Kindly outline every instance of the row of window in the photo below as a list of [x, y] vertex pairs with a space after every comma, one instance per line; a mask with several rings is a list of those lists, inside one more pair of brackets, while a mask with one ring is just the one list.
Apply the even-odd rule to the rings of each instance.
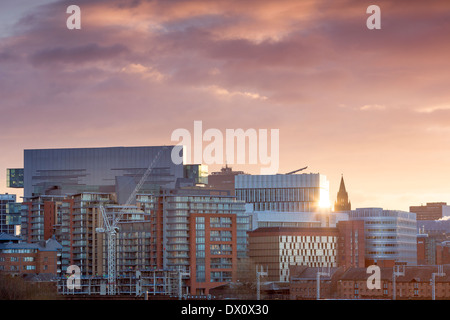
[[4, 250], [0, 250], [0, 253], [6, 254], [17, 253], [37, 253], [38, 249], [2, 249]]
[[[31, 262], [35, 261], [35, 258], [33, 257], [23, 257], [22, 260], [24, 262]], [[10, 257], [10, 261], [13, 262], [19, 262], [20, 260], [20, 258], [18, 257]], [[6, 258], [4, 257], [0, 257], [0, 262], [2, 262], [6, 261]], [[46, 259], [48, 257], [45, 257], [45, 261]]]
[[[27, 266], [22, 266], [22, 269], [25, 270], [36, 270], [36, 266], [34, 265], [25, 265]], [[12, 265], [11, 267], [10, 265], [9, 271], [20, 271], [20, 266], [18, 266]], [[7, 269], [4, 265], [0, 265], [0, 271], [7, 271]], [[46, 264], [44, 267], [44, 270], [47, 270], [48, 266]]]
[[[210, 273], [210, 282], [230, 282], [232, 279], [232, 273], [228, 271], [213, 271], [211, 272]], [[201, 271], [197, 270], [196, 275], [196, 281], [199, 282], [205, 282], [206, 278], [205, 271]]]
[[236, 193], [238, 200], [243, 200], [247, 202], [265, 202], [288, 201], [316, 201], [319, 195], [319, 188], [256, 188], [254, 189], [236, 189]]

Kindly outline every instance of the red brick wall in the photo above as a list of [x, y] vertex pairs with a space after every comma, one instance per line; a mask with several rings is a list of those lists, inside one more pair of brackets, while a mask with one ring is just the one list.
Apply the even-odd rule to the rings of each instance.
[[[215, 287], [225, 284], [227, 282], [211, 282], [210, 274], [212, 270], [210, 266], [212, 257], [217, 258], [232, 258], [232, 269], [213, 269], [216, 271], [231, 271], [232, 275], [232, 282], [236, 281], [237, 277], [237, 238], [236, 215], [232, 214], [191, 214], [190, 217], [190, 271], [191, 274], [190, 279], [190, 290], [192, 295], [196, 295], [198, 290], [204, 290], [204, 294], [209, 294], [209, 290]], [[205, 217], [205, 282], [197, 282], [196, 275], [196, 217]], [[211, 241], [210, 234], [212, 230], [222, 231], [221, 230], [231, 231], [232, 236], [232, 241], [228, 242], [220, 242], [222, 241], [215, 242]], [[212, 244], [231, 244], [232, 250], [231, 256], [229, 255], [211, 255], [210, 246]], [[210, 217], [217, 217], [219, 218], [224, 217], [231, 218], [231, 228], [212, 228], [210, 224]]]
[[[338, 265], [345, 268], [354, 267], [365, 267], [365, 246], [364, 225], [364, 221], [341, 221], [336, 225], [339, 231], [338, 248]], [[355, 244], [355, 239], [358, 239], [357, 246]]]

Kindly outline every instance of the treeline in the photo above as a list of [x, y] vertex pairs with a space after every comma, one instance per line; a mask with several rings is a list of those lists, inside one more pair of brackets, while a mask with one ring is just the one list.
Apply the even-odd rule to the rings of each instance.
[[21, 276], [13, 276], [4, 273], [0, 273], [0, 300], [55, 300], [61, 298], [57, 296], [56, 283], [44, 282], [36, 282], [28, 281], [24, 280]]

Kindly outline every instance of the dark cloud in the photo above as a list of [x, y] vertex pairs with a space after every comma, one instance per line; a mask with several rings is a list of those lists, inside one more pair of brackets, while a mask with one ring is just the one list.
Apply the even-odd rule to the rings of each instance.
[[129, 50], [123, 45], [118, 44], [110, 46], [101, 46], [97, 44], [88, 44], [86, 45], [71, 48], [65, 47], [59, 47], [42, 50], [31, 55], [30, 60], [33, 65], [38, 66], [57, 63], [74, 64], [82, 64], [88, 62], [103, 61], [118, 58]]
[[[367, 187], [367, 168], [377, 168], [380, 181], [371, 182], [372, 187], [394, 192], [382, 182], [392, 178], [407, 183], [415, 173], [409, 169], [430, 160], [435, 152], [440, 154], [430, 174], [450, 180], [450, 174], [443, 165], [450, 155], [443, 146], [448, 145], [448, 112], [450, 69], [450, 41], [449, 1], [376, 1], [382, 11], [382, 30], [371, 31], [366, 28], [366, 9], [374, 1], [348, 0], [322, 1], [274, 0], [222, 1], [201, 0], [139, 1], [84, 0], [80, 1], [61, 1], [39, 7], [19, 20], [13, 33], [0, 43], [0, 88], [2, 116], [0, 121], [13, 152], [18, 154], [25, 147], [105, 145], [168, 144], [171, 131], [180, 127], [191, 129], [193, 120], [204, 120], [205, 127], [228, 128], [280, 128], [282, 140], [281, 171], [288, 171], [302, 161], [332, 177], [335, 172], [354, 172], [351, 185], [362, 190]], [[69, 31], [65, 26], [65, 7], [76, 3], [82, 8], [82, 31]], [[381, 165], [379, 159], [387, 159]]]

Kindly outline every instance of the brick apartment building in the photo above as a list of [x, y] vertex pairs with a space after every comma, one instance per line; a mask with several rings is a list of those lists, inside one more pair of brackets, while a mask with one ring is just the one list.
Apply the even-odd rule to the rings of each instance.
[[22, 274], [51, 274], [55, 276], [59, 275], [61, 271], [61, 253], [62, 247], [55, 239], [50, 239], [37, 243], [30, 243], [22, 242], [20, 238], [2, 233], [0, 236], [0, 272], [4, 272], [15, 275]]
[[237, 274], [237, 258], [236, 215], [230, 214], [196, 214], [190, 214], [190, 241], [189, 245], [190, 253], [190, 269], [191, 274], [190, 281], [191, 293], [197, 295], [203, 295], [208, 294], [210, 289], [227, 282], [235, 282]]
[[[366, 286], [369, 275], [366, 268], [350, 268], [344, 272], [337, 283], [337, 298], [342, 299], [393, 299], [393, 268], [380, 268], [381, 274], [381, 289], [370, 289]], [[405, 275], [396, 276], [396, 300], [428, 300], [432, 298], [432, 286], [431, 284], [432, 274], [438, 272], [438, 266], [405, 266], [403, 270]], [[436, 299], [441, 300], [445, 300], [450, 299], [450, 266], [447, 265], [442, 268], [446, 275], [442, 277], [435, 277], [435, 288]]]
[[317, 272], [329, 272], [329, 274], [320, 276], [319, 297], [321, 299], [327, 299], [336, 298], [337, 288], [337, 283], [344, 270], [342, 267], [336, 268], [315, 268], [303, 266], [290, 266], [290, 300], [304, 300], [317, 299]]

